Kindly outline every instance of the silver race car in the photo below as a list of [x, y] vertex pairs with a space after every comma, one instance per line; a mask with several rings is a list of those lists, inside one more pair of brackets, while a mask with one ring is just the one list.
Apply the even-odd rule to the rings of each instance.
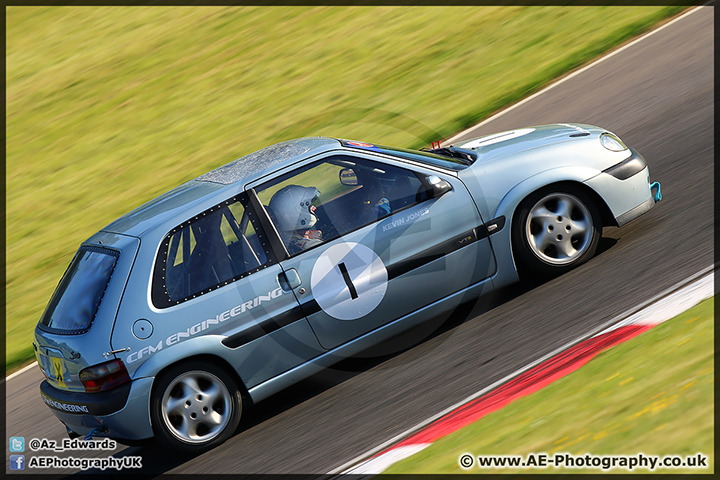
[[117, 219], [82, 244], [62, 278], [35, 330], [34, 349], [45, 378], [40, 387], [42, 398], [72, 436], [109, 437], [128, 442], [153, 437], [171, 447], [189, 451], [207, 450], [231, 437], [246, 406], [259, 401], [343, 359], [455, 307], [460, 303], [516, 281], [522, 276], [548, 276], [563, 273], [593, 257], [604, 225], [621, 226], [649, 210], [661, 198], [659, 183], [651, 184], [645, 159], [609, 131], [588, 125], [558, 124], [514, 130], [445, 147], [416, 151], [324, 137], [306, 138], [276, 144], [250, 154], [188, 182]]

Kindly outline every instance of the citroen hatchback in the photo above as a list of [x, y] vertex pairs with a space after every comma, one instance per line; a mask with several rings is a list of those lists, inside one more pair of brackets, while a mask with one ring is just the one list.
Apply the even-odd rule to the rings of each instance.
[[71, 435], [102, 436], [128, 441], [153, 437], [174, 448], [191, 451], [208, 449], [230, 438], [238, 425], [244, 403], [257, 402], [310, 375], [473, 298], [518, 280], [519, 275], [559, 274], [593, 257], [604, 225], [622, 225], [650, 209], [660, 197], [659, 184], [650, 184], [646, 161], [607, 130], [585, 125], [552, 125], [515, 130], [429, 151], [415, 151], [323, 137], [301, 139], [277, 144], [248, 155], [186, 183], [119, 218], [83, 242], [61, 280], [36, 329], [34, 343], [37, 359], [46, 378], [40, 386], [42, 398]]

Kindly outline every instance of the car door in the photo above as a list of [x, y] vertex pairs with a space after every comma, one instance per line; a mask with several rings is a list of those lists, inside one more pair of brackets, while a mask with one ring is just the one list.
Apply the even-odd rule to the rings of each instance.
[[[482, 220], [465, 187], [455, 175], [368, 154], [331, 153], [291, 172], [255, 186], [254, 190], [272, 220], [287, 250], [287, 256], [280, 263], [308, 321], [322, 346], [331, 349], [406, 315], [445, 299], [487, 278], [495, 272], [495, 261], [487, 238], [482, 238]], [[459, 304], [459, 297], [451, 300]]]

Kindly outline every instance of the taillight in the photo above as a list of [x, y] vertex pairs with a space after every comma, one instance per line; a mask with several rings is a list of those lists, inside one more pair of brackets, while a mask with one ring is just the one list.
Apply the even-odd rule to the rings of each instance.
[[110, 361], [83, 369], [78, 376], [84, 386], [86, 392], [91, 393], [105, 391], [128, 382], [131, 380], [124, 364], [121, 359], [115, 359]]

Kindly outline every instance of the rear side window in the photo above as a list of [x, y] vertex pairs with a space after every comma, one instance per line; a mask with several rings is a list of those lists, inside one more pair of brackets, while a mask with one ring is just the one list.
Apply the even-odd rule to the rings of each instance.
[[163, 240], [155, 265], [152, 292], [153, 304], [159, 308], [172, 306], [212, 291], [262, 269], [270, 263], [271, 257], [268, 244], [251, 210], [247, 208], [246, 194], [243, 194], [216, 206], [171, 230]]
[[81, 247], [75, 256], [56, 289], [39, 323], [39, 328], [53, 333], [68, 334], [77, 334], [86, 332], [90, 327], [94, 319], [120, 254], [113, 250], [94, 247]]

